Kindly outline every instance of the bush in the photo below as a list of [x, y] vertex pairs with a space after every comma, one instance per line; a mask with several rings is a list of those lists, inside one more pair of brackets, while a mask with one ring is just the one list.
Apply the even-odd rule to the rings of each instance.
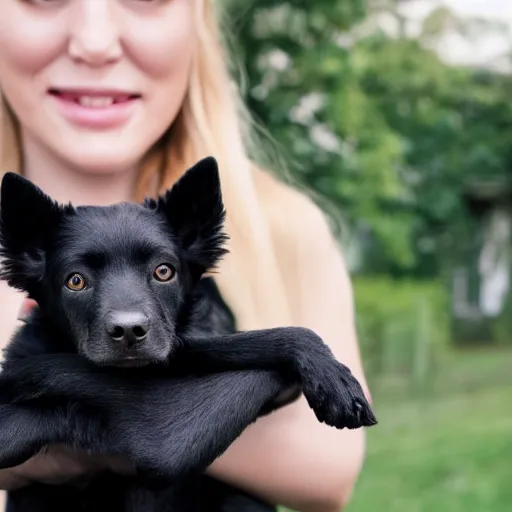
[[512, 342], [512, 294], [509, 294], [506, 301], [502, 313], [495, 319], [491, 320], [492, 341], [494, 345], [501, 346], [511, 346]]
[[384, 375], [403, 376], [420, 383], [431, 374], [442, 357], [450, 339], [450, 309], [449, 296], [443, 285], [437, 282], [407, 281], [396, 281], [389, 278], [377, 277], [355, 277], [354, 282], [357, 327], [366, 370], [370, 378]]

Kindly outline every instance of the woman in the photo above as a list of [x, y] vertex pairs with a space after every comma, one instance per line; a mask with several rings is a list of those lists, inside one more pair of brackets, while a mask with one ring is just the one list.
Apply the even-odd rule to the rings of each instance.
[[[3, 0], [0, 21], [0, 89], [3, 97], [1, 169], [20, 171], [56, 199], [81, 204], [106, 204], [126, 200], [138, 200], [172, 184], [183, 170], [205, 155], [215, 155], [220, 165], [231, 251], [216, 278], [224, 298], [233, 310], [240, 328], [247, 329], [296, 324], [316, 330], [365, 386], [354, 327], [351, 288], [345, 267], [323, 215], [306, 197], [250, 164], [244, 146], [247, 132], [228, 72], [210, 0]], [[303, 398], [250, 427], [207, 471], [212, 476], [271, 502], [306, 511], [339, 511], [347, 503], [364, 459], [364, 430], [339, 431], [319, 423]], [[0, 472], [0, 488], [11, 489], [34, 480], [56, 482], [107, 466], [120, 472], [127, 469], [122, 461], [105, 457], [89, 457], [56, 447], [45, 456], [37, 456], [21, 466]], [[5, 344], [14, 329], [23, 298], [2, 284], [0, 290], [1, 309], [0, 338]]]

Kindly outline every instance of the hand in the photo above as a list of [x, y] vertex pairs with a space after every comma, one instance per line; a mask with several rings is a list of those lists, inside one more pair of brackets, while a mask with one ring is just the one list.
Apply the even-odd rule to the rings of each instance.
[[37, 302], [33, 299], [25, 298], [19, 311], [17, 316], [18, 320], [25, 322], [31, 313], [33, 309], [37, 306]]
[[111, 471], [117, 473], [129, 475], [135, 474], [135, 468], [130, 462], [119, 457], [99, 455], [91, 455], [84, 452], [75, 451], [64, 446], [56, 445], [40, 453], [18, 466], [12, 468], [0, 470], [0, 489], [10, 491], [26, 486], [33, 482], [38, 482], [51, 485], [58, 485], [102, 471]]

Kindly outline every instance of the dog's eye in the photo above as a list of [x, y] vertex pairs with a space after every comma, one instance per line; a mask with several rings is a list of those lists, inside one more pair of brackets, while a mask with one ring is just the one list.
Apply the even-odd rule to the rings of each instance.
[[67, 282], [66, 280], [66, 285], [70, 290], [75, 291], [80, 291], [84, 289], [86, 285], [86, 282], [83, 276], [77, 273], [74, 273], [68, 277]]
[[165, 264], [160, 264], [154, 271], [153, 275], [156, 280], [160, 282], [167, 282], [171, 280], [174, 276], [175, 272], [174, 268], [170, 266]]

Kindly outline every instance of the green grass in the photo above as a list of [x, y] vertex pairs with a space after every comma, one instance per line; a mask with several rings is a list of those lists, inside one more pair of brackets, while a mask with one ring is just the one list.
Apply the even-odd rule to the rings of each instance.
[[368, 430], [368, 442], [366, 462], [355, 489], [350, 504], [344, 512], [512, 512], [512, 351], [487, 350], [455, 351], [448, 354], [442, 368], [438, 368], [425, 390], [415, 390], [415, 395], [398, 379], [387, 379], [373, 383], [372, 392], [379, 425]]
[[[508, 368], [508, 382], [504, 382], [502, 371], [504, 362], [512, 362], [512, 353], [479, 356], [479, 354], [458, 354], [456, 366], [435, 386], [436, 394], [426, 398], [405, 401], [378, 399], [375, 405], [380, 424], [368, 431], [368, 449], [366, 463], [353, 495], [352, 501], [346, 512], [428, 512], [432, 511], [453, 512], [511, 512], [512, 506], [512, 364]], [[483, 373], [490, 372], [493, 367], [499, 384], [485, 387], [478, 377]], [[444, 384], [446, 392], [443, 396], [440, 392]]]

